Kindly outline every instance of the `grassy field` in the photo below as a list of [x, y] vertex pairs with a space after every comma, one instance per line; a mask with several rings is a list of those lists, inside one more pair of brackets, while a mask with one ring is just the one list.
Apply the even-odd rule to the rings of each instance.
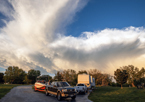
[[6, 85], [4, 84], [0, 84], [0, 100], [3, 96], [4, 98], [4, 94], [5, 96], [13, 87], [20, 86], [17, 84], [10, 84]]
[[141, 89], [125, 87], [122, 89], [119, 87], [97, 87], [97, 89], [96, 89], [90, 94], [88, 98], [94, 102], [145, 102], [145, 89]]
[[32, 86], [33, 91], [34, 90], [34, 86]]

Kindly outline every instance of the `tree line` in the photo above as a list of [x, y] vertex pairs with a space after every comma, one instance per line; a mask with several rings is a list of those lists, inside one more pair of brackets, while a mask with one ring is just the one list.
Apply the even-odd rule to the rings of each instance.
[[38, 75], [39, 77], [41, 73], [39, 70], [30, 69], [27, 74], [23, 69], [22, 69], [16, 66], [9, 66], [6, 70], [4, 74], [2, 73], [0, 73], [0, 80], [1, 78], [0, 83], [6, 82], [4, 83], [17, 84], [34, 84]]
[[[100, 71], [96, 69], [91, 69], [87, 71], [88, 70], [81, 70], [77, 72], [75, 70], [71, 69], [66, 69], [68, 70], [58, 71], [56, 72], [54, 78], [50, 77], [52, 76], [47, 75], [42, 75], [46, 77], [46, 76], [49, 78], [46, 80], [56, 81], [66, 81], [72, 85], [76, 85], [77, 83], [77, 78], [78, 74], [80, 74], [84, 73], [92, 75], [93, 78], [95, 78], [96, 84], [97, 85], [107, 85], [111, 83], [112, 79], [112, 77], [108, 74], [104, 74]], [[16, 84], [34, 84], [36, 81], [37, 76], [40, 76], [41, 74], [42, 73], [38, 70], [30, 69], [27, 74], [23, 69], [22, 69], [16, 66], [9, 66], [6, 70], [4, 74], [2, 73], [0, 73], [0, 83], [4, 83], [5, 81], [5, 83]], [[45, 80], [46, 79], [43, 79], [41, 80]]]
[[66, 69], [68, 70], [58, 71], [57, 72], [54, 77], [54, 80], [62, 81], [62, 80], [66, 81], [71, 85], [76, 85], [77, 83], [77, 78], [78, 74], [83, 74], [83, 73], [91, 75], [94, 79], [95, 78], [96, 85], [99, 85], [106, 86], [112, 82], [112, 78], [111, 75], [102, 73], [102, 72], [96, 69], [91, 69], [87, 71], [88, 70], [81, 70], [77, 72], [75, 70], [71, 69]]
[[[121, 67], [115, 71], [114, 72], [114, 77], [106, 73], [103, 73], [97, 69], [83, 70], [81, 70], [77, 72], [75, 70], [71, 69], [64, 70], [62, 71], [58, 71], [56, 72], [54, 77], [53, 78], [49, 75], [43, 75], [48, 78], [47, 79], [47, 80], [56, 81], [66, 81], [72, 85], [76, 85], [77, 83], [77, 78], [78, 74], [87, 73], [85, 74], [90, 74], [95, 80], [96, 85], [106, 86], [110, 85], [111, 86], [119, 86], [123, 87], [124, 84], [128, 86], [130, 85], [130, 86], [134, 87], [140, 84], [145, 83], [145, 76], [144, 78], [145, 73], [145, 69], [143, 68], [140, 69], [132, 65], [127, 65], [129, 66], [125, 66]], [[34, 84], [36, 81], [37, 76], [40, 76], [41, 74], [42, 73], [38, 70], [30, 69], [27, 74], [24, 70], [16, 66], [10, 66], [6, 69], [5, 73], [0, 73], [0, 83], [8, 83], [8, 82], [12, 84]], [[113, 78], [115, 79], [117, 83], [113, 82]], [[41, 79], [44, 80], [46, 79]]]

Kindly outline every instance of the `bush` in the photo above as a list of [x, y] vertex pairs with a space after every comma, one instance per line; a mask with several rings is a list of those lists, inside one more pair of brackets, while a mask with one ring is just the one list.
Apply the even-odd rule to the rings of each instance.
[[124, 85], [123, 83], [123, 87], [129, 87], [129, 84], [125, 83]]
[[143, 83], [145, 83], [145, 78], [142, 78], [134, 80], [134, 84], [135, 86], [140, 85]]

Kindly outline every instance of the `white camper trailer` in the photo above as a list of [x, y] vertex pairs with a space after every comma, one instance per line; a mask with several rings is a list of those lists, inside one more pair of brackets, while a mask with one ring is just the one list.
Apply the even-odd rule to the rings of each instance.
[[88, 74], [78, 74], [78, 84], [82, 83], [86, 85], [88, 87], [86, 88], [91, 88], [91, 76]]

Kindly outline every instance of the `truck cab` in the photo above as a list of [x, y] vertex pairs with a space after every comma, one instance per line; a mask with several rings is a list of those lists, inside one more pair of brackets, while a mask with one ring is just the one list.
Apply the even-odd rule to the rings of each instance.
[[63, 98], [71, 97], [73, 99], [77, 98], [76, 97], [76, 95], [77, 93], [75, 88], [70, 86], [67, 82], [63, 81], [55, 81], [50, 84], [52, 85], [46, 85], [46, 90], [45, 88], [46, 96], [47, 96], [51, 94], [56, 96], [59, 101]]

